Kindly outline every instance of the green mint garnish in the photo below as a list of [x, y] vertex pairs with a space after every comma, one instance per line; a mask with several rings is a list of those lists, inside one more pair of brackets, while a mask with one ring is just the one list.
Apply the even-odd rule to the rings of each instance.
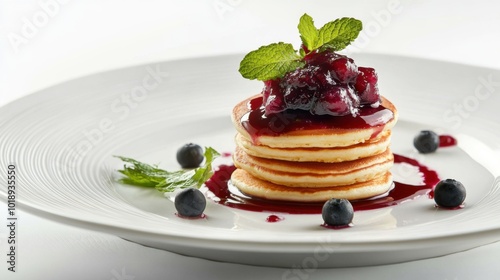
[[358, 35], [362, 28], [362, 24], [361, 21], [351, 18], [342, 18], [326, 24], [319, 30], [319, 37], [317, 47], [312, 49], [322, 48], [326, 48], [331, 49], [334, 51], [339, 51], [347, 47], [350, 43], [356, 39]]
[[155, 165], [150, 165], [130, 158], [119, 156], [115, 156], [126, 163], [122, 169], [117, 171], [126, 176], [119, 181], [123, 183], [146, 187], [153, 187], [162, 192], [171, 192], [177, 189], [182, 189], [191, 187], [200, 188], [213, 174], [212, 164], [215, 158], [219, 156], [219, 153], [211, 147], [206, 147], [204, 153], [205, 161], [204, 165], [192, 170], [180, 170], [171, 172], [159, 168]]
[[298, 28], [303, 45], [310, 51], [316, 49], [319, 41], [319, 31], [314, 25], [313, 19], [309, 15], [305, 14], [300, 18]]
[[327, 49], [334, 51], [339, 51], [343, 49], [356, 39], [362, 28], [362, 22], [353, 18], [341, 18], [327, 23], [319, 29], [315, 28], [313, 19], [309, 15], [305, 14], [299, 20], [298, 28], [302, 43], [305, 48], [301, 48], [298, 54], [291, 44], [280, 42], [261, 47], [258, 49], [247, 54], [243, 59], [240, 64], [239, 72], [244, 78], [265, 81], [281, 77], [288, 72], [304, 65], [303, 58], [308, 54], [317, 50], [321, 51]]
[[301, 58], [293, 48], [291, 44], [279, 43], [263, 46], [258, 49], [247, 54], [243, 60], [241, 61], [239, 71], [244, 78], [251, 79], [256, 79], [264, 81], [277, 77], [285, 73], [295, 69], [303, 64], [300, 60]]

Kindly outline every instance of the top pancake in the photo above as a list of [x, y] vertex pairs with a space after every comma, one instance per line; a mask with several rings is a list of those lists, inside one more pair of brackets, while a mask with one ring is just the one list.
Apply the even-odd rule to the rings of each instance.
[[393, 118], [382, 124], [375, 126], [360, 128], [340, 128], [332, 127], [324, 129], [303, 129], [284, 132], [276, 135], [271, 135], [261, 134], [257, 136], [252, 136], [242, 125], [241, 120], [250, 110], [248, 106], [249, 102], [258, 98], [262, 98], [262, 95], [259, 94], [242, 101], [235, 106], [232, 113], [232, 121], [236, 129], [242, 136], [251, 141], [255, 145], [262, 145], [279, 148], [289, 148], [300, 147], [304, 148], [315, 147], [321, 148], [334, 147], [344, 147], [353, 145], [367, 141], [383, 132], [390, 130], [394, 126], [397, 121], [397, 111], [394, 105], [389, 101], [381, 96], [381, 105], [393, 112]]

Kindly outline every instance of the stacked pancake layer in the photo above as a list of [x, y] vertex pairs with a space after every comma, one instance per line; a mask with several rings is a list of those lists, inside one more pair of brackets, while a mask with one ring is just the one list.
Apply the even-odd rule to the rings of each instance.
[[[392, 177], [389, 171], [393, 164], [393, 156], [389, 148], [390, 143], [391, 129], [397, 121], [397, 110], [387, 99], [382, 98], [381, 109], [371, 115], [363, 117], [368, 125], [352, 127], [299, 126], [291, 130], [270, 131], [266, 128], [253, 126], [248, 116], [253, 109], [249, 104], [262, 97], [255, 96], [239, 103], [233, 110], [232, 121], [238, 132], [235, 138], [237, 147], [233, 156], [234, 163], [237, 168], [231, 178], [231, 183], [244, 193], [251, 196], [274, 200], [309, 202], [323, 202], [333, 197], [354, 200], [374, 197], [385, 193], [392, 187]], [[301, 121], [287, 115], [289, 125]], [[263, 121], [273, 122], [272, 117], [267, 121], [263, 115]]]

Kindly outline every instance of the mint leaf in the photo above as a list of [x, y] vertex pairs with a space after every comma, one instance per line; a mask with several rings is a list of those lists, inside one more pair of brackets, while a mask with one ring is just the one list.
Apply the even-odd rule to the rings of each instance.
[[130, 165], [124, 165], [124, 169], [117, 171], [121, 173], [126, 176], [119, 181], [123, 183], [147, 187], [155, 187], [163, 181], [164, 179], [170, 172], [160, 169], [158, 169], [156, 165], [151, 165], [140, 162], [131, 158], [124, 157], [120, 156], [115, 156], [120, 159], [124, 162]]
[[319, 37], [319, 31], [314, 25], [313, 19], [309, 15], [305, 14], [299, 20], [298, 28], [303, 45], [310, 51], [311, 51], [317, 48], [317, 44]]
[[167, 176], [163, 182], [156, 186], [156, 189], [162, 192], [170, 192], [176, 189], [182, 189], [190, 187], [194, 187], [198, 188], [202, 186], [213, 174], [212, 165], [213, 160], [220, 154], [212, 148], [206, 148], [204, 153], [205, 159], [205, 164], [202, 166], [193, 170], [186, 171], [184, 170], [178, 171]]
[[362, 28], [362, 24], [359, 20], [352, 18], [342, 18], [326, 24], [319, 30], [318, 44], [317, 48], [329, 48], [334, 51], [338, 51], [343, 49], [349, 45], [358, 35]]
[[286, 73], [295, 69], [303, 65], [301, 58], [296, 52], [291, 44], [286, 44], [281, 42], [261, 47], [258, 49], [247, 54], [240, 63], [239, 73], [240, 72], [242, 76], [248, 79], [255, 79], [263, 81], [274, 79], [280, 77]]
[[199, 188], [213, 175], [212, 163], [219, 154], [217, 151], [210, 147], [206, 147], [204, 152], [205, 160], [204, 165], [192, 170], [182, 170], [170, 172], [159, 168], [155, 165], [150, 165], [130, 158], [119, 156], [115, 156], [126, 163], [123, 169], [117, 171], [126, 176], [119, 181], [123, 183], [146, 187], [153, 187], [162, 192], [170, 192], [176, 189], [181, 189], [191, 187]]

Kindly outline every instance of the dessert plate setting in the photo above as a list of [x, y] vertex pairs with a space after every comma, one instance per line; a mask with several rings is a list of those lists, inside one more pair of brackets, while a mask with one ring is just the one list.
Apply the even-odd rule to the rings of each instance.
[[[165, 196], [153, 189], [120, 184], [118, 170], [124, 166], [114, 155], [130, 157], [149, 163], [158, 163], [162, 169], [179, 170], [174, 154], [178, 148], [189, 142], [212, 147], [223, 154], [216, 164], [230, 164], [235, 132], [230, 119], [231, 109], [240, 101], [261, 91], [263, 83], [242, 79], [237, 70], [241, 55], [196, 58], [136, 66], [93, 75], [66, 82], [27, 96], [0, 108], [0, 169], [15, 164], [18, 177], [16, 189], [16, 204], [28, 212], [60, 222], [115, 235], [140, 244], [181, 254], [213, 260], [255, 265], [285, 267], [344, 267], [387, 264], [440, 256], [473, 248], [500, 240], [500, 148], [500, 117], [496, 106], [500, 103], [500, 71], [445, 62], [395, 56], [354, 53], [353, 57], [357, 63], [374, 67], [379, 74], [379, 88], [382, 95], [389, 98], [399, 110], [399, 120], [392, 133], [391, 151], [415, 159], [437, 172], [441, 179], [451, 178], [461, 181], [467, 189], [467, 197], [463, 208], [453, 210], [438, 208], [427, 195], [420, 195], [398, 205], [372, 210], [356, 211], [352, 226], [340, 229], [325, 228], [320, 214], [294, 214], [246, 211], [225, 206], [208, 199], [204, 219], [184, 219], [177, 216], [172, 196]], [[458, 146], [441, 148], [434, 154], [419, 154], [413, 146], [413, 137], [424, 128], [457, 138]], [[398, 180], [418, 185], [419, 173], [406, 166], [396, 164], [391, 171]], [[0, 188], [0, 198], [7, 200], [7, 188]], [[279, 216], [279, 222], [268, 222], [269, 215]], [[0, 184], [6, 187], [8, 178], [0, 175]]]

